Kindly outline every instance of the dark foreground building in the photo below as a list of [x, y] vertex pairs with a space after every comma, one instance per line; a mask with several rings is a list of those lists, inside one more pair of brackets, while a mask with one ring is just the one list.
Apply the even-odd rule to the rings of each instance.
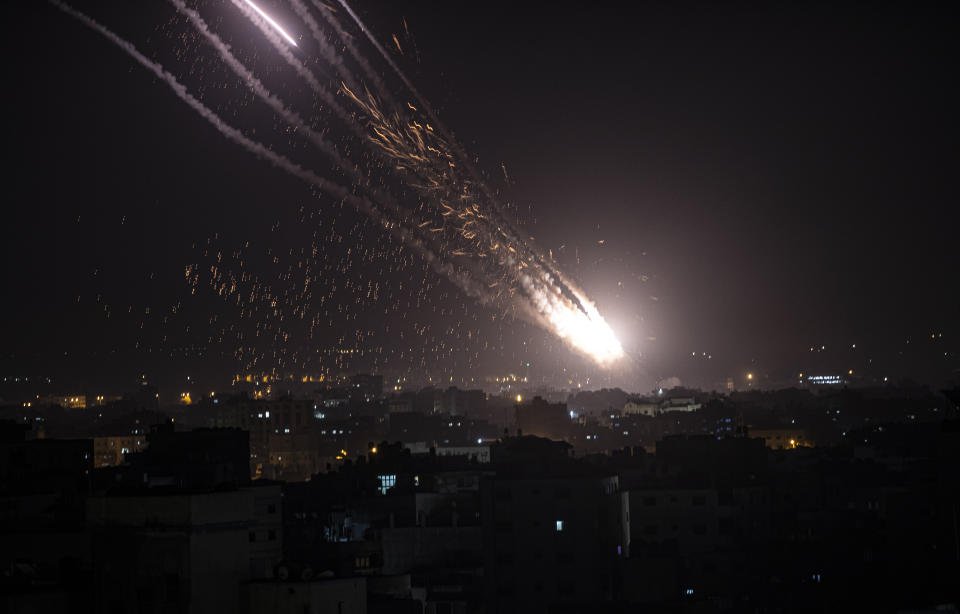
[[568, 444], [527, 436], [507, 440], [497, 448], [494, 460], [496, 473], [483, 480], [480, 493], [484, 544], [484, 575], [488, 612], [590, 611], [616, 599], [619, 593], [619, 564], [629, 553], [629, 500], [621, 490], [617, 474], [570, 458]]
[[[149, 427], [144, 450], [124, 454], [122, 464], [94, 469], [93, 439], [38, 439], [36, 426], [0, 421], [0, 612], [228, 612], [465, 614], [525, 612], [950, 612], [960, 601], [960, 421], [944, 396], [922, 415], [913, 396], [903, 401], [904, 420], [874, 421], [878, 412], [850, 419], [847, 405], [813, 408], [841, 432], [826, 445], [774, 446], [743, 428], [666, 434], [657, 440], [655, 451], [633, 446], [576, 456], [570, 443], [529, 435], [494, 437], [486, 424], [450, 415], [392, 412], [367, 421], [333, 422], [328, 416], [307, 427], [347, 432], [344, 441], [365, 440], [366, 453], [346, 454], [307, 480], [280, 482], [259, 478], [248, 431], [233, 427], [175, 431], [171, 420]], [[726, 425], [708, 408], [689, 413], [689, 424]], [[537, 401], [534, 410], [559, 425], [561, 408]], [[398, 438], [393, 442], [366, 438], [377, 432]], [[802, 423], [805, 414], [791, 406], [787, 411]], [[681, 417], [664, 414], [663, 420], [687, 425]], [[580, 424], [590, 434], [600, 427]]]

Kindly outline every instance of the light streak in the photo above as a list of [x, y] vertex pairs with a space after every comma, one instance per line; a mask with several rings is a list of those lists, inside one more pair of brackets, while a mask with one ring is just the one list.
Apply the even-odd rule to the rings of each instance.
[[298, 46], [292, 37], [286, 33], [280, 25], [250, 0], [244, 0], [251, 7], [274, 28], [291, 44], [295, 47], [299, 47]]
[[[236, 0], [231, 0], [258, 26], [278, 52], [358, 138], [366, 144], [384, 167], [398, 173], [421, 196], [417, 210], [406, 211], [389, 191], [366, 175], [369, 170], [350, 163], [349, 147], [342, 153], [309, 125], [299, 113], [267, 89], [183, 0], [171, 0], [215, 49], [231, 70], [261, 99], [336, 164], [353, 185], [345, 186], [291, 160], [228, 124], [196, 98], [166, 70], [137, 51], [135, 47], [86, 16], [55, 0], [51, 2], [103, 35], [168, 84], [175, 94], [230, 140], [330, 196], [357, 208], [420, 255], [435, 272], [445, 276], [465, 293], [511, 317], [521, 318], [545, 329], [604, 368], [627, 356], [613, 331], [586, 294], [560, 272], [555, 263], [514, 226], [450, 132], [443, 127], [430, 107], [344, 2], [340, 1], [414, 95], [418, 104], [394, 105], [390, 97], [376, 98], [369, 90], [350, 87], [357, 81], [340, 61], [338, 68], [342, 73], [341, 92], [361, 110], [362, 122], [341, 106], [308, 68], [296, 59], [277, 34], [296, 48], [297, 44], [279, 25], [250, 0], [243, 1], [263, 19], [263, 23]], [[212, 276], [220, 284], [220, 294], [236, 292], [236, 280], [220, 280], [215, 268]], [[276, 298], [264, 295], [274, 316], [278, 315]], [[310, 16], [299, 0], [294, 0], [298, 12]], [[320, 30], [314, 21], [311, 30], [316, 38]], [[305, 306], [295, 308], [303, 319]], [[350, 53], [362, 61], [363, 57], [351, 48]], [[423, 114], [439, 127], [435, 131]], [[310, 300], [305, 288], [303, 300]]]
[[271, 22], [267, 22], [250, 13], [250, 7], [255, 8], [250, 0], [243, 0], [249, 7], [245, 6], [240, 0], [231, 0], [231, 2], [241, 10], [247, 13], [275, 49], [292, 69], [297, 73], [326, 104], [329, 109], [344, 122], [348, 129], [357, 130], [356, 126], [351, 117], [342, 107], [334, 94], [327, 89], [316, 77], [306, 64], [295, 57], [277, 33], [270, 29]]
[[[368, 125], [367, 141], [390, 158], [396, 168], [409, 173], [408, 184], [417, 188], [432, 204], [436, 225], [425, 229], [432, 233], [443, 233], [448, 243], [456, 243], [448, 254], [459, 257], [480, 256], [492, 264], [480, 266], [479, 273], [491, 292], [503, 282], [504, 291], [495, 293], [489, 300], [497, 301], [505, 312], [515, 312], [549, 331], [602, 366], [607, 367], [626, 356], [612, 329], [585, 294], [551, 265], [533, 245], [505, 229], [498, 220], [477, 215], [477, 199], [483, 197], [472, 188], [477, 185], [461, 175], [449, 161], [455, 148], [445, 135], [424, 131], [418, 122], [406, 120], [396, 112], [385, 111], [378, 99], [368, 92], [363, 97], [342, 83], [341, 90], [362, 110]], [[464, 205], [457, 207], [443, 195], [456, 193]], [[497, 203], [484, 200], [489, 209]], [[414, 106], [407, 102], [407, 108], [414, 110]]]
[[256, 156], [269, 162], [293, 176], [337, 199], [341, 199], [381, 224], [424, 258], [437, 273], [445, 275], [467, 294], [483, 301], [482, 285], [455, 273], [450, 264], [440, 261], [427, 245], [407, 229], [390, 219], [368, 199], [354, 195], [344, 186], [329, 180], [273, 151], [262, 143], [247, 136], [235, 127], [228, 124], [212, 110], [187, 91], [186, 87], [158, 63], [151, 60], [138, 51], [135, 46], [90, 17], [58, 0], [49, 0], [52, 4], [110, 41], [167, 84], [174, 93], [225, 137]]

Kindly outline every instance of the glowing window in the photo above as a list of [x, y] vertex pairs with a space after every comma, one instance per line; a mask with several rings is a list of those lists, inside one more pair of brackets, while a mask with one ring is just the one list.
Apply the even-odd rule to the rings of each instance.
[[378, 476], [380, 482], [379, 491], [385, 495], [389, 489], [395, 486], [396, 482], [396, 477], [395, 473], [390, 475], [382, 475]]

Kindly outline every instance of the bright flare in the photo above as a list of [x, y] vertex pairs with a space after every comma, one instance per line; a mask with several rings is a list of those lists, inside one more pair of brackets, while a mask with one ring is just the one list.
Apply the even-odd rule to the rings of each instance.
[[547, 322], [549, 329], [576, 349], [590, 356], [594, 361], [602, 366], [608, 366], [626, 356], [612, 329], [589, 299], [570, 284], [566, 286], [576, 298], [576, 303], [561, 293], [552, 276], [548, 275], [535, 278], [525, 275], [521, 279], [521, 283], [526, 287], [538, 311]]
[[545, 314], [556, 334], [577, 349], [585, 353], [602, 366], [608, 366], [625, 356], [622, 346], [611, 328], [592, 303], [582, 296], [578, 296], [583, 308], [582, 310], [568, 301], [560, 300], [551, 301], [552, 304]]
[[281, 26], [250, 0], [244, 0], [251, 7], [275, 29], [291, 44], [296, 47], [298, 46], [292, 37], [285, 32]]

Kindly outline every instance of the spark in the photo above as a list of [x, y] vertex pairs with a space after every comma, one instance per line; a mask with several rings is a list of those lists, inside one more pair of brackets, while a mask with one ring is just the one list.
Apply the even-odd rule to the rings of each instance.
[[268, 15], [250, 0], [245, 0], [246, 3], [252, 8], [274, 28], [291, 44], [295, 47], [299, 47], [292, 37], [283, 30], [283, 28]]
[[[183, 0], [170, 0], [190, 21], [236, 75], [291, 128], [335, 164], [346, 184], [275, 152], [268, 143], [253, 140], [238, 128], [227, 124], [158, 64], [144, 57], [129, 43], [56, 0], [50, 1], [110, 39], [169, 85], [178, 96], [230, 140], [343, 204], [351, 205], [402, 246], [402, 250], [375, 248], [385, 277], [364, 284], [351, 252], [364, 238], [362, 226], [314, 234], [313, 250], [287, 253], [295, 261], [272, 281], [249, 273], [244, 267], [245, 253], [217, 254], [205, 277], [216, 295], [237, 305], [240, 320], [252, 321], [252, 328], [228, 327], [214, 333], [221, 343], [226, 335], [236, 335], [235, 355], [249, 370], [272, 359], [253, 339], [273, 339], [272, 361], [305, 364], [295, 351], [288, 353], [291, 319], [308, 322], [308, 340], [320, 326], [334, 328], [336, 316], [355, 321], [362, 308], [402, 311], [402, 318], [429, 305], [441, 317], [453, 316], [442, 292], [439, 304], [430, 294], [436, 283], [424, 275], [431, 269], [451, 281], [465, 294], [500, 313], [492, 321], [518, 318], [541, 327], [605, 368], [627, 356], [613, 331], [583, 291], [561, 273], [551, 255], [533, 245], [489, 188], [451, 133], [440, 125], [430, 106], [400, 73], [418, 105], [397, 103], [390, 94], [373, 95], [341, 61], [331, 61], [341, 78], [340, 91], [357, 108], [346, 110], [318, 80], [310, 67], [297, 60], [277, 34], [296, 48], [296, 42], [279, 25], [250, 0], [243, 1], [265, 21], [259, 21], [237, 0], [232, 2], [250, 17], [296, 73], [314, 90], [357, 140], [341, 149], [311, 127], [295, 107], [271, 92]], [[466, 302], [457, 320], [439, 334], [437, 325], [411, 322], [416, 337], [422, 338], [423, 350], [448, 363], [454, 353], [475, 339], [482, 340], [468, 360], [468, 365], [489, 345], [478, 327], [478, 313], [470, 314], [473, 325], [458, 319], [468, 312]], [[377, 168], [394, 173], [420, 196], [416, 209], [407, 209], [377, 173]], [[343, 261], [332, 265], [318, 250], [318, 240], [340, 245], [346, 238], [353, 244]], [[343, 44], [380, 92], [377, 76], [343, 35]], [[196, 293], [201, 271], [198, 265], [189, 265], [185, 271], [191, 294]], [[381, 287], [403, 270], [408, 272], [395, 291]], [[399, 296], [407, 284], [415, 289], [414, 305]], [[356, 330], [356, 345], [365, 344], [373, 332]], [[307, 19], [313, 38], [322, 38], [317, 22]], [[332, 45], [321, 45], [324, 55], [340, 60]], [[294, 7], [301, 16], [311, 17], [300, 0], [294, 0]], [[413, 347], [398, 352], [401, 360], [412, 360]], [[373, 262], [375, 256], [364, 248], [360, 261]], [[415, 260], [407, 254], [422, 257], [423, 268], [413, 269]], [[281, 263], [280, 255], [265, 251], [274, 265]], [[343, 369], [344, 351], [336, 352], [337, 367]], [[356, 143], [368, 148], [355, 159]], [[321, 10], [324, 19], [334, 27], [334, 17]], [[294, 282], [298, 271], [302, 271], [303, 283]], [[341, 285], [324, 279], [346, 279]], [[360, 23], [373, 44], [384, 52]], [[505, 166], [501, 163], [505, 180], [510, 181]], [[287, 291], [273, 283], [291, 285]]]
[[[500, 306], [508, 313], [518, 307], [523, 314], [602, 366], [609, 366], [626, 356], [612, 329], [586, 295], [545, 260], [534, 246], [505, 228], [495, 219], [460, 225], [448, 223], [451, 218], [463, 219], [474, 214], [475, 200], [483, 195], [473, 193], [471, 182], [459, 174], [453, 164], [443, 164], [452, 158], [453, 144], [443, 135], [423, 132], [417, 122], [404, 120], [398, 113], [385, 110], [379, 100], [368, 91], [362, 96], [341, 83], [341, 89], [361, 110], [367, 121], [369, 143], [390, 159], [399, 170], [411, 173], [409, 184], [418, 188], [427, 199], [433, 201], [437, 224], [428, 228], [429, 232], [447, 237], [461, 246], [450, 251], [453, 256], [475, 255], [493, 263], [480, 266], [479, 273], [488, 279], [485, 287], [492, 289], [503, 280], [507, 289], [506, 297], [523, 296], [528, 300], [516, 303], [507, 297], [508, 304]], [[444, 199], [443, 193], [458, 192], [465, 203], [463, 208], [456, 208]], [[497, 202], [487, 200], [490, 213], [497, 214]], [[497, 294], [487, 300], [497, 301], [502, 295]], [[412, 111], [417, 110], [409, 101], [406, 106]], [[465, 246], [461, 239], [469, 241]]]

